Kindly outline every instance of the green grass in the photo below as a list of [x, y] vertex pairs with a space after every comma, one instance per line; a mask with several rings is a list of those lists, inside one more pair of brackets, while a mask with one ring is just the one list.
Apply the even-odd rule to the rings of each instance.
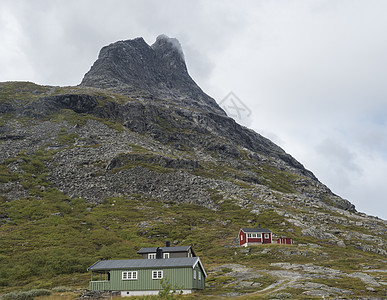
[[70, 145], [74, 144], [75, 140], [79, 137], [79, 135], [75, 133], [68, 133], [66, 129], [64, 128], [62, 128], [58, 133], [57, 138], [57, 142], [61, 145]]
[[1, 163], [3, 164], [0, 164], [0, 183], [5, 183], [15, 181], [19, 179], [19, 175], [17, 173], [11, 172], [11, 171], [5, 163]]
[[267, 163], [262, 163], [258, 168], [252, 168], [252, 171], [256, 172], [257, 175], [264, 179], [262, 183], [269, 186], [273, 190], [285, 193], [290, 193], [295, 192], [294, 186], [291, 183], [300, 177], [288, 172], [279, 170], [273, 166]]
[[28, 102], [43, 96], [50, 90], [50, 86], [42, 86], [35, 84], [31, 82], [0, 82], [0, 101], [4, 103], [15, 102], [19, 101]]

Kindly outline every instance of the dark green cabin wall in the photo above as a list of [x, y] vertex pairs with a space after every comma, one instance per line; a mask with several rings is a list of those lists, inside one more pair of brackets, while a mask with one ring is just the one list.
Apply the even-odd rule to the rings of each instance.
[[[195, 268], [196, 269], [192, 269], [193, 289], [204, 289], [205, 285], [205, 278], [204, 274], [198, 264]], [[193, 273], [195, 270], [196, 272], [196, 279], [193, 279], [194, 278]], [[201, 274], [201, 280], [199, 280], [199, 271]]]
[[[137, 270], [135, 269], [130, 269], [114, 270], [110, 271], [110, 282], [90, 282], [90, 290], [106, 290], [119, 291], [142, 290], [161, 290], [161, 280], [152, 279], [152, 270], [163, 270], [163, 278], [168, 279], [173, 288], [182, 289], [204, 289], [205, 285], [205, 278], [199, 266], [196, 266], [195, 269], [197, 272], [201, 272], [201, 280], [198, 280], [198, 273], [195, 281], [193, 278], [193, 271], [192, 267], [179, 268], [141, 269]], [[122, 280], [122, 271], [138, 271], [138, 280]]]

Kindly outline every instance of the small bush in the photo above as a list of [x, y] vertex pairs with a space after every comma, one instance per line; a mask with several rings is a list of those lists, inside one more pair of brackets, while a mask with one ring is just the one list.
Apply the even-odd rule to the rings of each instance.
[[47, 289], [34, 289], [27, 292], [27, 293], [33, 297], [37, 297], [41, 296], [50, 295], [51, 293], [51, 291]]
[[23, 291], [13, 292], [0, 296], [0, 299], [5, 300], [27, 300], [34, 299], [34, 297], [37, 297], [51, 294], [51, 291], [44, 289], [32, 289], [34, 290], [27, 291]]
[[172, 285], [168, 279], [167, 278], [163, 278], [161, 281], [162, 290], [160, 290], [158, 294], [159, 298], [167, 300], [178, 299], [179, 299], [182, 294], [182, 287], [177, 287], [176, 285]]

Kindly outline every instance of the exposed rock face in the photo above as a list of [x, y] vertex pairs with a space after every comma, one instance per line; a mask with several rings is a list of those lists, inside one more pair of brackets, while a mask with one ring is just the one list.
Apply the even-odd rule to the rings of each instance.
[[182, 49], [179, 42], [175, 38], [170, 38], [164, 35], [160, 35], [151, 47], [141, 38], [117, 42], [105, 47], [101, 50], [98, 58], [90, 70], [84, 77], [80, 86], [85, 86], [116, 90], [115, 91], [133, 96], [149, 97], [163, 99], [163, 101], [173, 100], [175, 104], [184, 106], [188, 108], [198, 108], [204, 111], [210, 111], [225, 115], [223, 111], [212, 98], [205, 94], [193, 80], [188, 73], [186, 66]]
[[[251, 268], [236, 264], [226, 264], [212, 268], [209, 272], [214, 276], [222, 272], [222, 270], [227, 272], [222, 276], [227, 276], [228, 280], [226, 287], [232, 286], [236, 292], [223, 294], [227, 297], [244, 295], [238, 291], [244, 288], [256, 288], [257, 285], [263, 271], [276, 278], [275, 282], [263, 289], [251, 294], [257, 297], [268, 290], [272, 293], [270, 299], [293, 299], [292, 295], [288, 293], [283, 293], [283, 291], [290, 288], [303, 290], [302, 294], [312, 297], [334, 297], [334, 299], [352, 297], [354, 292], [352, 290], [335, 287], [322, 283], [312, 282], [315, 280], [324, 282], [328, 282], [334, 280], [351, 280], [351, 278], [359, 279], [367, 288], [367, 290], [372, 292], [374, 288], [386, 284], [381, 278], [372, 276], [366, 273], [368, 271], [348, 273], [330, 268], [318, 266], [313, 264], [304, 264], [282, 263], [271, 263], [272, 270], [266, 270]], [[381, 298], [371, 298], [374, 299], [383, 299]], [[385, 270], [380, 271], [385, 273]]]

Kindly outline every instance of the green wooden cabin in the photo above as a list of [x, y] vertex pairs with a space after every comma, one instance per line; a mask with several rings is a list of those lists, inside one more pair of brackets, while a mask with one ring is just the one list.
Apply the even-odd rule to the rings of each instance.
[[121, 296], [155, 295], [162, 289], [161, 283], [162, 279], [167, 280], [175, 288], [186, 294], [205, 288], [205, 279], [207, 275], [199, 257], [189, 257], [184, 258], [156, 259], [109, 260], [105, 260], [97, 262], [88, 268], [91, 272], [90, 290], [97, 291], [121, 291]]

